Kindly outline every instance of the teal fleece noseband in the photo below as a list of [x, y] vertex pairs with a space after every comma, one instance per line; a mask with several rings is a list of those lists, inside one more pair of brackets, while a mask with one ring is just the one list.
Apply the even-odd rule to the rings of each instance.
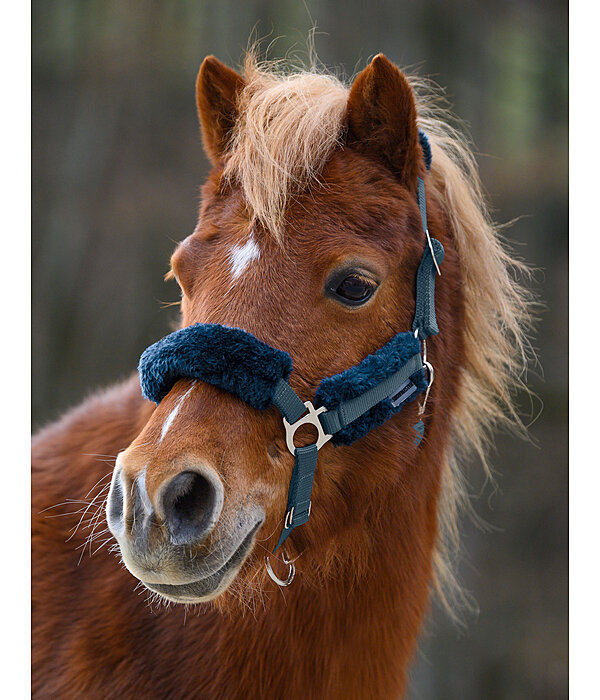
[[[335, 445], [349, 445], [386, 421], [430, 386], [433, 378], [433, 368], [422, 356], [422, 347], [427, 337], [438, 333], [435, 311], [435, 276], [444, 257], [444, 249], [440, 242], [430, 237], [427, 227], [424, 181], [419, 177], [417, 197], [427, 244], [417, 272], [415, 315], [411, 332], [401, 332], [358, 364], [340, 373], [323, 379], [316, 390], [314, 401], [303, 401], [287, 383], [293, 368], [290, 355], [263, 342], [244, 330], [215, 324], [195, 324], [172, 333], [146, 349], [140, 359], [138, 370], [143, 396], [158, 404], [180, 378], [197, 379], [230, 392], [256, 409], [264, 410], [276, 405], [283, 417], [287, 445], [295, 460], [290, 482], [284, 527], [274, 552], [280, 547], [294, 529], [308, 521], [311, 509], [311, 495], [318, 450], [329, 440]], [[294, 433], [303, 424], [312, 424], [318, 431], [318, 441], [307, 446], [294, 447]], [[427, 151], [424, 146], [425, 159], [427, 164]]]

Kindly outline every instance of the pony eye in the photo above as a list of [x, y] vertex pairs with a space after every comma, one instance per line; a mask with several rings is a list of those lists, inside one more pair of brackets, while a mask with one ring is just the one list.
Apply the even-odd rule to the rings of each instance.
[[362, 265], [359, 266], [355, 263], [341, 267], [331, 273], [326, 281], [324, 290], [325, 296], [347, 307], [360, 307], [370, 300], [377, 290], [380, 283], [377, 273]]
[[377, 287], [377, 283], [371, 278], [357, 272], [345, 273], [338, 276], [329, 283], [326, 291], [329, 296], [349, 306], [360, 306], [370, 299], [374, 293]]
[[364, 302], [371, 296], [374, 290], [371, 282], [361, 278], [357, 275], [350, 275], [344, 279], [336, 289], [336, 294], [346, 300], [355, 303]]

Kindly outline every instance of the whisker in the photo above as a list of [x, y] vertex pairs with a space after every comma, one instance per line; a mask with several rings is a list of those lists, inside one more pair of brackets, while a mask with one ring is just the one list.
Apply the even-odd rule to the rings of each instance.
[[103, 541], [89, 556], [93, 556], [109, 542], [114, 539], [111, 534], [111, 537], [108, 538]]

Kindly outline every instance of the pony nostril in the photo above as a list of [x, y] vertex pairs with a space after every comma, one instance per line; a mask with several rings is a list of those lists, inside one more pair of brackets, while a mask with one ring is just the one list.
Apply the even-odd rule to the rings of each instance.
[[212, 529], [218, 518], [221, 510], [223, 500], [222, 487], [216, 478], [210, 478], [200, 473], [188, 471], [176, 475], [167, 485], [161, 497], [162, 510], [171, 539], [174, 544], [190, 544], [201, 541]]

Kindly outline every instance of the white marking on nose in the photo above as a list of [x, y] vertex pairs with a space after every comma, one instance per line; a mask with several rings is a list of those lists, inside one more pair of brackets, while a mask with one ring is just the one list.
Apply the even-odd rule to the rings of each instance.
[[253, 231], [246, 243], [242, 246], [237, 245], [232, 247], [230, 250], [229, 258], [231, 266], [231, 271], [234, 281], [244, 272], [251, 262], [260, 258], [260, 250], [253, 236]]
[[194, 387], [196, 383], [195, 379], [192, 384], [188, 390], [180, 398], [166, 419], [162, 427], [161, 434], [159, 440], [159, 444], [161, 443], [166, 435], [177, 415], [181, 406]]

